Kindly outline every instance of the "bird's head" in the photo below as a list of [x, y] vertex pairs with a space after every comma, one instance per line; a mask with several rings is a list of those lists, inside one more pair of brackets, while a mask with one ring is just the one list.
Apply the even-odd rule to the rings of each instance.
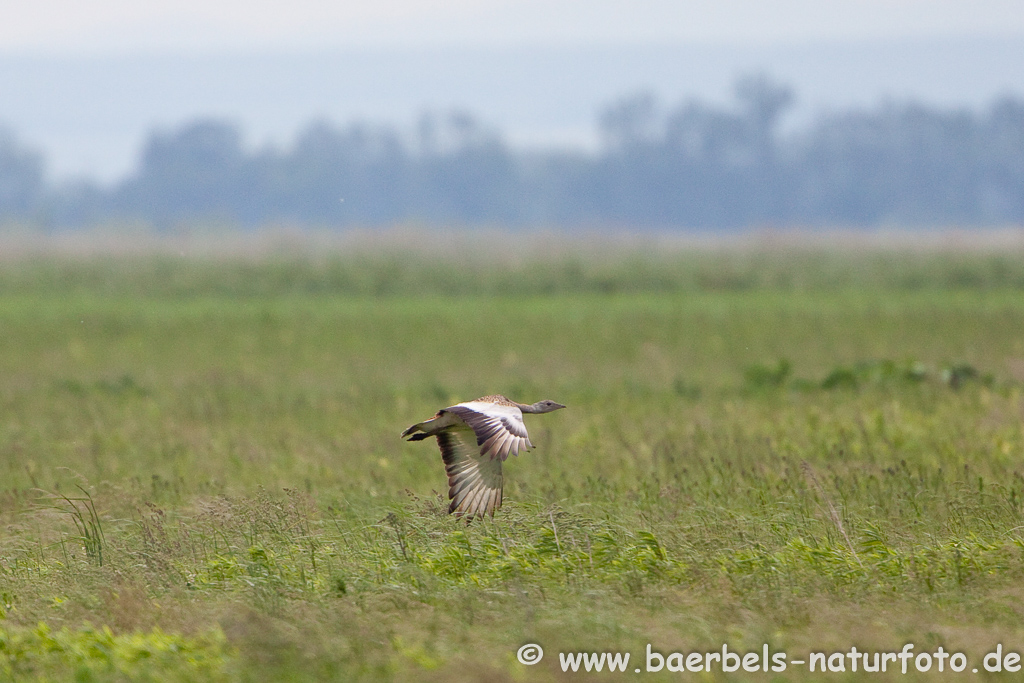
[[536, 413], [546, 413], [567, 407], [565, 405], [549, 400], [543, 400], [536, 403], [532, 404], [531, 408], [532, 408], [531, 412]]

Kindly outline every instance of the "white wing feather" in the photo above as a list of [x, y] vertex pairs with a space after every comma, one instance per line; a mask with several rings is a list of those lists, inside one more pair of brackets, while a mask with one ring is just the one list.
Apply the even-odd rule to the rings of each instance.
[[473, 401], [459, 404], [443, 409], [440, 414], [451, 414], [457, 416], [475, 433], [481, 455], [505, 460], [510, 453], [516, 455], [533, 447], [523, 420], [522, 413], [518, 407]]
[[466, 516], [470, 519], [491, 514], [502, 505], [502, 460], [483, 456], [478, 449], [473, 432], [466, 430], [450, 430], [437, 434], [437, 440], [448, 475], [450, 504], [449, 511], [459, 517]]

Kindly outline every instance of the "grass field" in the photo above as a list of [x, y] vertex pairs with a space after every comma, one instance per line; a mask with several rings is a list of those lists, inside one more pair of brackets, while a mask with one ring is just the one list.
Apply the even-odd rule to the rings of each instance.
[[[0, 679], [67, 680], [600, 680], [613, 674], [562, 673], [558, 652], [631, 652], [628, 677], [667, 681], [688, 674], [643, 672], [647, 644], [662, 653], [716, 650], [787, 652], [791, 661], [812, 651], [961, 650], [975, 668], [998, 643], [1008, 652], [1024, 649], [1024, 252], [825, 248], [791, 251], [769, 248], [645, 251], [634, 246], [615, 252], [553, 250], [535, 262], [383, 253], [262, 255], [258, 257], [26, 255], [0, 264]], [[504, 505], [493, 521], [464, 525], [445, 514], [445, 476], [434, 441], [409, 444], [397, 438], [403, 428], [454, 402], [500, 391], [524, 403], [551, 397], [569, 409], [526, 419], [536, 450], [506, 464]], [[545, 660], [527, 668], [515, 656], [526, 642], [543, 645]], [[814, 679], [805, 666], [791, 665], [778, 679]], [[768, 678], [716, 669], [711, 679]]]

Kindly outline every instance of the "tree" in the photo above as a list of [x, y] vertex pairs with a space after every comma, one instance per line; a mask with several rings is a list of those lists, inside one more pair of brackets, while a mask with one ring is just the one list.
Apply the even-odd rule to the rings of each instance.
[[138, 174], [119, 187], [115, 201], [126, 213], [135, 214], [162, 225], [188, 220], [207, 219], [238, 220], [245, 212], [245, 202], [253, 188], [245, 183], [244, 173], [246, 162], [238, 129], [233, 124], [211, 120], [200, 120], [173, 132], [159, 132], [151, 136], [144, 149]]
[[21, 146], [11, 132], [5, 128], [0, 127], [0, 221], [7, 219], [27, 219], [37, 210], [45, 188], [44, 181], [44, 167], [42, 157], [38, 152]]

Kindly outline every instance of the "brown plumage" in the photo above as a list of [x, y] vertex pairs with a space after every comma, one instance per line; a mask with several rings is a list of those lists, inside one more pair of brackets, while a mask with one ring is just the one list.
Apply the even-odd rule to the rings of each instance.
[[493, 403], [493, 404], [511, 407], [518, 407], [519, 404], [502, 395], [489, 395], [477, 399], [473, 402]]
[[490, 395], [442, 409], [431, 419], [411, 426], [401, 434], [414, 442], [435, 435], [445, 465], [449, 486], [449, 513], [470, 519], [492, 515], [502, 504], [502, 463], [510, 454], [516, 455], [533, 447], [523, 421], [523, 413], [547, 413], [566, 406], [547, 400], [532, 404], [520, 404], [500, 395]]

